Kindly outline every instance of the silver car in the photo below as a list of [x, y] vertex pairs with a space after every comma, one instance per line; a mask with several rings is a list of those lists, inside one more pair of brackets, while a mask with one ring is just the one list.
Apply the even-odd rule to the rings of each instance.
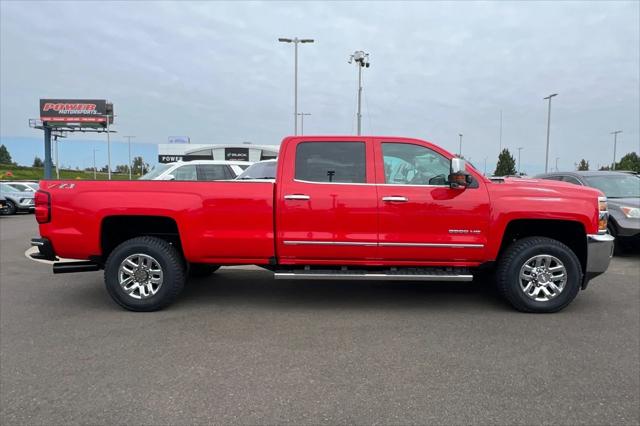
[[609, 213], [608, 229], [610, 234], [616, 237], [616, 245], [620, 248], [640, 247], [640, 177], [634, 174], [610, 171], [573, 171], [569, 172], [558, 172], [539, 175], [535, 178], [562, 181], [575, 184], [597, 188], [607, 196]]
[[6, 205], [1, 211], [2, 214], [7, 214], [11, 215], [21, 211], [33, 212], [35, 208], [35, 204], [34, 199], [35, 193], [33, 190], [29, 191], [21, 191], [9, 183], [1, 182], [0, 185], [0, 196], [4, 197]]
[[22, 192], [34, 192], [38, 190], [38, 185], [39, 184], [26, 181], [7, 181], [3, 183], [5, 183], [9, 185]]

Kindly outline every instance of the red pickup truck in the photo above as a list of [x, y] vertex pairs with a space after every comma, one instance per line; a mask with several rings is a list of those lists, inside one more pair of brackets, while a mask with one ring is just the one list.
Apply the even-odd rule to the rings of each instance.
[[[151, 311], [167, 306], [180, 294], [188, 274], [209, 274], [222, 265], [254, 264], [274, 272], [275, 279], [469, 281], [476, 275], [493, 277], [501, 294], [518, 310], [529, 312], [555, 312], [567, 306], [590, 279], [606, 271], [613, 251], [613, 238], [607, 234], [607, 201], [599, 190], [554, 181], [521, 179], [489, 180], [471, 166], [440, 147], [421, 140], [396, 137], [287, 137], [282, 142], [275, 180], [209, 182], [163, 181], [42, 181], [36, 197], [36, 215], [41, 237], [31, 241], [40, 250], [33, 257], [52, 261], [54, 273], [103, 270], [107, 291], [118, 304], [133, 311]], [[58, 262], [59, 258], [79, 259], [74, 262]]]

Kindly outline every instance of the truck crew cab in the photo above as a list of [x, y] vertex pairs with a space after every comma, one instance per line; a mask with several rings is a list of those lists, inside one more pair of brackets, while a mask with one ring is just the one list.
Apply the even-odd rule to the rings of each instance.
[[[592, 278], [606, 271], [612, 254], [613, 238], [607, 234], [607, 203], [601, 191], [552, 181], [521, 179], [490, 180], [442, 148], [422, 140], [397, 137], [361, 136], [298, 136], [282, 140], [275, 181], [186, 182], [182, 181], [42, 181], [36, 197], [36, 214], [41, 237], [31, 241], [40, 251], [34, 256], [54, 262], [53, 273], [104, 269], [106, 288], [113, 299], [126, 309], [151, 312], [173, 303], [184, 285], [188, 272], [207, 274], [224, 265], [254, 264], [273, 271], [276, 279], [331, 279], [447, 281], [471, 281], [474, 275], [490, 271], [502, 296], [516, 309], [527, 312], [556, 312], [567, 306]], [[76, 262], [57, 262], [58, 257], [80, 260]]]

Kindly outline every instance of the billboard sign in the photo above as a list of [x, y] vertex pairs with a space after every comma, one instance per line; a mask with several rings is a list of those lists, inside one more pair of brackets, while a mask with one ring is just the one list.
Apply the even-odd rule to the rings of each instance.
[[171, 144], [189, 144], [191, 139], [187, 136], [169, 136], [168, 139], [168, 143]]
[[40, 119], [44, 122], [63, 123], [100, 124], [105, 125], [107, 120], [107, 113], [109, 116], [109, 123], [113, 123], [113, 105], [106, 102], [106, 100], [88, 99], [40, 99]]

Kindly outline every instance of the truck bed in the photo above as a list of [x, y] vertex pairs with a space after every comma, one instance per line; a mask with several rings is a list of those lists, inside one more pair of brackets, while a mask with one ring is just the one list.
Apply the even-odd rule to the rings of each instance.
[[[40, 188], [51, 195], [51, 221], [40, 225], [40, 235], [50, 240], [57, 255], [65, 258], [86, 259], [101, 256], [102, 246], [109, 237], [102, 232], [104, 224], [124, 216], [158, 216], [174, 222], [179, 232], [180, 244], [186, 258], [191, 262], [214, 263], [236, 263], [266, 264], [274, 255], [274, 182], [218, 181], [214, 182], [160, 181], [41, 181]], [[117, 227], [109, 228], [109, 232], [120, 232]]]

